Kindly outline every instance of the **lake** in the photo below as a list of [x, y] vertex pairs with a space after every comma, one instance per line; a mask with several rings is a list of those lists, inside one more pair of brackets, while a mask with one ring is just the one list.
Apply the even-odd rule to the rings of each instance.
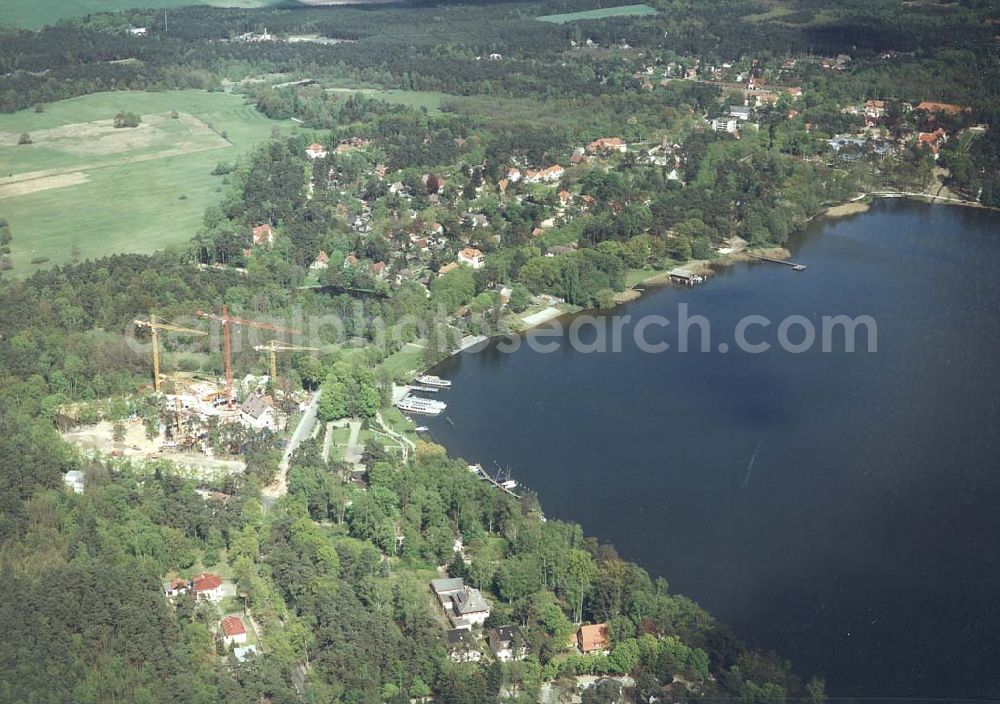
[[[1000, 545], [1000, 299], [998, 215], [984, 210], [881, 200], [863, 215], [817, 221], [790, 243], [793, 259], [809, 265], [804, 273], [776, 264], [740, 264], [724, 270], [701, 287], [660, 287], [608, 314], [667, 317], [671, 326], [646, 328], [646, 339], [672, 343], [665, 354], [646, 353], [625, 333], [620, 352], [584, 353], [566, 344], [546, 355], [522, 345], [515, 353], [501, 353], [496, 344], [448, 359], [433, 371], [455, 383], [438, 397], [448, 402], [447, 415], [423, 421], [451, 453], [491, 468], [501, 466], [538, 494], [547, 516], [572, 520], [710, 610], [747, 641], [782, 653], [804, 674], [823, 674], [833, 696], [1000, 697]], [[818, 343], [805, 353], [718, 351], [716, 340], [732, 343], [737, 323], [747, 315], [766, 315], [774, 325], [754, 328], [746, 337], [776, 343], [775, 327], [787, 316], [802, 315], [820, 327], [821, 315], [870, 315], [877, 323], [877, 352], [868, 352], [864, 333], [858, 334], [858, 352], [823, 352]], [[712, 352], [676, 352], [678, 309], [680, 303], [711, 321]], [[583, 326], [580, 338], [594, 339], [593, 326]]]

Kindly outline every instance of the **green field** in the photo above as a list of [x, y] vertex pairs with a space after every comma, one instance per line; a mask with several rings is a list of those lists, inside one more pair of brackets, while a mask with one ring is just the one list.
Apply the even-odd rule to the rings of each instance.
[[620, 16], [644, 16], [657, 14], [657, 10], [645, 4], [635, 4], [568, 13], [535, 17], [540, 21], [560, 24], [582, 20], [594, 20]]
[[[200, 226], [205, 208], [221, 200], [224, 177], [210, 175], [217, 162], [232, 162], [269, 136], [276, 125], [289, 135], [295, 123], [268, 120], [238, 95], [191, 90], [170, 92], [119, 92], [94, 94], [46, 105], [43, 114], [28, 110], [0, 116], [0, 216], [9, 220], [12, 233], [13, 276], [24, 276], [41, 267], [70, 262], [74, 254], [83, 260], [118, 252], [150, 252], [171, 244], [188, 242]], [[136, 129], [114, 129], [110, 119], [121, 109], [142, 115], [142, 124]], [[34, 143], [18, 146], [18, 136], [27, 131]], [[31, 264], [32, 258], [48, 257], [50, 261]]]
[[251, 8], [275, 5], [295, 5], [296, 1], [270, 0], [3, 0], [0, 12], [0, 24], [19, 28], [34, 29], [54, 24], [60, 19], [70, 17], [80, 17], [91, 13], [110, 12], [132, 9], [166, 9], [196, 5], [205, 5], [221, 7]]

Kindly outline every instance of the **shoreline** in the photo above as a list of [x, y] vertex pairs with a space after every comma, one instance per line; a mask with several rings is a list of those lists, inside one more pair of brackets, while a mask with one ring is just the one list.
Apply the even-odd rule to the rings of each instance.
[[[955, 205], [1000, 212], [1000, 208], [985, 206], [976, 202], [925, 194], [902, 192], [866, 192], [846, 201], [829, 206], [809, 218], [808, 223], [820, 218], [838, 219], [868, 212], [874, 199], [904, 199], [933, 204], [939, 200], [944, 205]], [[583, 312], [596, 313], [609, 309], [593, 308], [583, 308], [562, 302], [558, 304], [551, 304], [527, 316], [516, 315], [512, 322], [517, 322], [506, 332], [482, 336], [481, 343], [511, 334], [523, 334], [537, 329], [558, 318]], [[694, 259], [677, 264], [677, 268], [683, 268], [708, 278], [716, 274], [718, 270], [740, 263], [751, 263], [755, 261], [749, 254], [749, 248], [745, 240], [734, 238], [735, 242], [744, 245], [741, 249], [723, 254], [715, 259]], [[615, 296], [615, 307], [639, 300], [646, 292], [646, 287], [660, 287], [669, 285], [669, 271], [651, 270], [649, 275], [628, 286]], [[791, 259], [791, 252], [785, 246], [776, 245], [752, 250], [754, 254], [782, 260]], [[468, 348], [460, 347], [442, 359], [416, 374], [429, 374], [432, 369]]]

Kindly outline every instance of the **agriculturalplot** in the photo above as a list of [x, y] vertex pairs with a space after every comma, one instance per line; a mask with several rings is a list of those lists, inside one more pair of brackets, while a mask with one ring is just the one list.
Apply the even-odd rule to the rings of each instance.
[[[242, 96], [193, 90], [170, 92], [119, 92], [94, 94], [46, 105], [42, 114], [29, 110], [0, 116], [0, 218], [8, 219], [13, 237], [11, 248], [12, 276], [24, 276], [43, 266], [66, 263], [76, 258], [94, 258], [118, 252], [147, 252], [190, 240], [200, 225], [205, 208], [219, 201], [224, 177], [211, 174], [218, 162], [233, 162], [271, 134], [272, 127], [285, 125], [289, 128], [295, 123], [270, 120], [245, 103]], [[121, 110], [141, 115], [141, 124], [134, 128], [114, 128], [113, 117]]]
[[657, 14], [657, 10], [645, 4], [636, 4], [574, 12], [535, 17], [540, 21], [560, 24], [583, 20], [596, 20], [620, 16], [644, 16]]

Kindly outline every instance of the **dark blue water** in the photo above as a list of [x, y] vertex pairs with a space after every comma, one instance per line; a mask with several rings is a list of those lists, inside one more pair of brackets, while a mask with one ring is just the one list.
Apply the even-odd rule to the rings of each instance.
[[470, 461], [509, 466], [513, 476], [537, 491], [548, 515], [573, 520], [716, 614], [746, 640], [781, 652], [804, 674], [825, 674], [830, 692], [842, 696], [1000, 697], [1000, 307], [1000, 218], [994, 212], [902, 202], [880, 202], [866, 215], [816, 223], [792, 244], [794, 258], [809, 265], [806, 273], [771, 264], [737, 265], [695, 289], [662, 288], [612, 312], [633, 317], [660, 313], [675, 323], [664, 331], [650, 327], [647, 337], [676, 344], [678, 303], [712, 321], [712, 347], [732, 340], [737, 320], [748, 314], [766, 315], [775, 324], [748, 337], [776, 342], [776, 324], [787, 315], [803, 315], [819, 324], [821, 315], [870, 315], [878, 322], [877, 352], [823, 353], [818, 345], [805, 353], [642, 353], [626, 333], [621, 353], [579, 353], [564, 344], [558, 352], [542, 355], [527, 348], [505, 355], [494, 347], [449, 359], [435, 370], [456, 383], [443, 395], [453, 427], [441, 417], [428, 422], [436, 439]]

